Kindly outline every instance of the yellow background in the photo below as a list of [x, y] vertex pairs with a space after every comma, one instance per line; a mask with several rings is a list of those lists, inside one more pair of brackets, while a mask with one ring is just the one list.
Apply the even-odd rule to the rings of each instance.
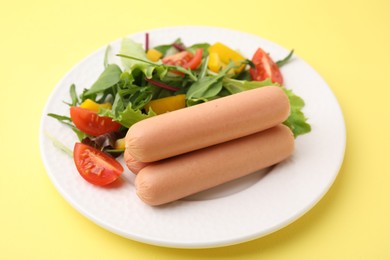
[[[0, 198], [0, 259], [252, 259], [390, 259], [390, 132], [389, 85], [390, 53], [390, 2], [385, 0], [357, 1], [330, 0], [326, 1], [297, 0], [293, 1], [203, 1], [155, 1], [79, 0], [57, 1], [2, 1], [0, 3], [0, 88], [1, 104], [0, 148], [1, 153]], [[268, 236], [235, 246], [213, 249], [191, 250], [162, 248], [128, 240], [103, 229], [86, 219], [66, 202], [50, 182], [40, 157], [38, 134], [41, 116], [46, 100], [56, 84], [73, 65], [98, 48], [125, 35], [153, 28], [176, 25], [205, 25], [226, 27], [258, 35], [288, 48], [294, 48], [297, 55], [309, 63], [322, 75], [338, 98], [344, 114], [348, 133], [345, 159], [338, 177], [329, 192], [315, 207], [296, 222]]]

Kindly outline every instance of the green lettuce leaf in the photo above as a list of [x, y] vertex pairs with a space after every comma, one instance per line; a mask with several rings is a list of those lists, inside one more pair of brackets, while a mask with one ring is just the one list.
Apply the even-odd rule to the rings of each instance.
[[131, 39], [123, 37], [119, 54], [136, 58], [137, 59], [131, 59], [123, 57], [121, 58], [122, 64], [125, 69], [131, 73], [137, 71], [137, 70], [142, 71], [145, 76], [150, 79], [153, 75], [155, 68], [161, 79], [167, 73], [167, 69], [162, 66], [157, 66], [162, 64], [158, 63], [160, 62], [155, 62], [155, 63], [148, 61], [145, 51], [141, 44], [137, 43]]
[[142, 120], [155, 116], [156, 114], [151, 108], [148, 113], [144, 114], [140, 109], [133, 109], [131, 104], [130, 102], [124, 110], [116, 110], [102, 109], [97, 113], [100, 114], [98, 115], [111, 117], [113, 120], [118, 122], [125, 127], [129, 128], [134, 124]]
[[307, 123], [307, 119], [302, 111], [302, 107], [303, 108], [305, 104], [303, 99], [293, 93], [293, 91], [285, 88], [283, 88], [284, 91], [287, 95], [289, 99], [290, 103], [290, 108], [291, 110], [290, 115], [286, 121], [283, 123], [291, 129], [293, 133], [295, 138], [300, 135], [306, 134], [307, 133], [311, 131], [311, 126]]

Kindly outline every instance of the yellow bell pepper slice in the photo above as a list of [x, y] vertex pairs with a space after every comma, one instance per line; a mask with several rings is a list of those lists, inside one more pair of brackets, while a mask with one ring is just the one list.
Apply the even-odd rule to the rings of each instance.
[[83, 103], [80, 104], [80, 107], [91, 110], [98, 112], [100, 108], [102, 108], [111, 109], [112, 105], [111, 103], [107, 102], [108, 103], [99, 104], [90, 99], [86, 99]]
[[[224, 63], [223, 63], [220, 58], [218, 53], [212, 52], [213, 53], [209, 53], [208, 66], [209, 69], [214, 72], [217, 73], [221, 70], [222, 70], [228, 65]], [[227, 76], [237, 74], [240, 72], [238, 71], [237, 71], [233, 68], [228, 71]]]
[[117, 139], [115, 142], [115, 147], [113, 147], [117, 150], [125, 150], [125, 138], [120, 138], [122, 139]]
[[[208, 66], [210, 63], [210, 59], [214, 59], [216, 58], [211, 56], [211, 55], [215, 56], [215, 52], [219, 57], [219, 61], [220, 60], [222, 64], [220, 68], [225, 67], [222, 65], [228, 65], [230, 61], [237, 62], [238, 66], [242, 61], [247, 60], [240, 53], [221, 43], [218, 42], [210, 46], [208, 50], [210, 54], [209, 59], [209, 61]], [[245, 64], [235, 69], [234, 70], [235, 73], [239, 73], [245, 68]], [[216, 66], [209, 66], [210, 71], [211, 70], [215, 72], [218, 72], [219, 70], [215, 71]], [[213, 65], [214, 60], [211, 63]]]
[[147, 58], [151, 61], [155, 62], [159, 60], [163, 55], [161, 52], [155, 49], [149, 49], [146, 54]]
[[209, 55], [208, 64], [208, 68], [212, 71], [218, 73], [224, 64], [222, 62], [218, 54], [219, 53], [214, 52], [210, 52]]
[[148, 112], [150, 108], [157, 114], [161, 114], [183, 108], [186, 106], [185, 98], [186, 94], [179, 94], [181, 95], [171, 96], [167, 97], [153, 100], [149, 102], [149, 103], [145, 105], [145, 110]]

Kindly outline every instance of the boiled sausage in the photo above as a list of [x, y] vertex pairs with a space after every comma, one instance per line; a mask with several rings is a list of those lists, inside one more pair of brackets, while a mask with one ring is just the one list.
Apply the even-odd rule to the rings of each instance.
[[256, 133], [274, 126], [286, 120], [290, 112], [290, 104], [287, 96], [280, 87], [270, 86], [246, 91], [190, 107], [170, 112], [141, 121], [133, 125], [128, 131], [126, 137], [126, 151], [136, 160], [142, 162], [151, 162], [160, 160], [220, 143]]
[[283, 125], [278, 125], [264, 131], [230, 141], [198, 150], [167, 159], [152, 163], [141, 169], [136, 177], [135, 182], [136, 191], [141, 200], [150, 205], [159, 205], [174, 201], [179, 199], [241, 177], [270, 166], [280, 162], [288, 157], [292, 154], [294, 147], [294, 138], [292, 133], [289, 128]]
[[129, 170], [133, 173], [136, 174], [143, 168], [149, 164], [149, 163], [140, 162], [134, 159], [129, 153], [125, 151], [124, 154], [124, 161]]

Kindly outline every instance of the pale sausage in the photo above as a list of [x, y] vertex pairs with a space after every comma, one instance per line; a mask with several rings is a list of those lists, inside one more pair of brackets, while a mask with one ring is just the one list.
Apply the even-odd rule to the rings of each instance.
[[246, 91], [190, 107], [170, 112], [141, 121], [133, 125], [128, 131], [126, 137], [126, 150], [132, 157], [138, 161], [145, 162], [150, 162], [159, 160], [231, 140], [262, 131], [283, 122], [289, 116], [290, 108], [288, 97], [280, 87], [270, 86]]
[[148, 165], [150, 164], [148, 163], [140, 162], [134, 159], [129, 153], [125, 151], [124, 154], [124, 161], [127, 167], [132, 173], [136, 174], [143, 168]]
[[258, 133], [202, 149], [153, 163], [140, 170], [135, 180], [135, 185], [137, 194], [141, 200], [150, 205], [159, 205], [174, 201], [179, 199], [249, 174], [261, 169], [268, 167], [280, 162], [288, 157], [292, 154], [294, 147], [294, 138], [292, 133], [289, 128], [283, 125], [279, 125]]

